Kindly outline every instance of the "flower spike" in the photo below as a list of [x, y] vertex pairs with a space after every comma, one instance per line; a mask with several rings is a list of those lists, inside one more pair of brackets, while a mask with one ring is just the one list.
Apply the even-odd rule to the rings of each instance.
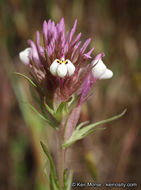
[[90, 63], [87, 62], [92, 59], [92, 53], [94, 48], [90, 49], [87, 53], [85, 52], [89, 45], [92, 38], [88, 38], [82, 46], [80, 40], [81, 36], [81, 32], [75, 36], [76, 29], [77, 23], [76, 19], [71, 30], [65, 36], [65, 27], [64, 18], [62, 18], [59, 23], [55, 24], [55, 22], [50, 20], [48, 22], [46, 21], [43, 22], [43, 46], [41, 45], [40, 40], [40, 35], [38, 30], [36, 36], [36, 43], [30, 40], [28, 41], [30, 46], [19, 54], [21, 61], [29, 67], [31, 75], [36, 83], [42, 88], [42, 96], [46, 98], [49, 102], [53, 101], [53, 105], [56, 104], [56, 96], [62, 101], [66, 101], [70, 99], [75, 93], [76, 96], [81, 93], [81, 103], [84, 101], [93, 84], [98, 80], [111, 78], [113, 74], [104, 64], [102, 60], [104, 53], [97, 55], [94, 60]]

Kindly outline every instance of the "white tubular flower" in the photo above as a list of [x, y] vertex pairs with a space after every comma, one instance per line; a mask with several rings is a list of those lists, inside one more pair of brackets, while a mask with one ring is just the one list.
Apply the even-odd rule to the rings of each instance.
[[75, 67], [70, 60], [66, 59], [68, 60], [61, 60], [57, 59], [55, 60], [54, 60], [50, 67], [50, 71], [52, 75], [57, 76], [61, 78], [63, 78], [67, 76], [71, 76], [73, 75], [75, 71]]
[[26, 49], [20, 52], [19, 55], [20, 60], [26, 65], [30, 64], [29, 63], [29, 56], [32, 52], [32, 49], [30, 48], [26, 48]]
[[97, 59], [94, 64], [95, 65], [92, 70], [93, 76], [97, 79], [101, 80], [102, 79], [108, 79], [112, 77], [113, 76], [113, 72], [111, 70], [107, 69], [106, 65], [104, 64], [102, 60], [97, 61]]

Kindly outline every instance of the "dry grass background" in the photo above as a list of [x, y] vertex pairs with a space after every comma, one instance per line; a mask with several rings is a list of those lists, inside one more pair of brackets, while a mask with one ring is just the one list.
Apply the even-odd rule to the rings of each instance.
[[[83, 107], [80, 121], [89, 120], [92, 122], [103, 119], [116, 114], [127, 108], [127, 113], [119, 120], [106, 125], [106, 130], [97, 132], [78, 142], [69, 150], [69, 155], [67, 161], [68, 166], [72, 166], [74, 170], [74, 181], [94, 181], [102, 183], [109, 182], [134, 182], [138, 184], [138, 190], [140, 185], [141, 155], [141, 131], [140, 126], [141, 122], [141, 57], [140, 53], [141, 45], [141, 27], [140, 23], [141, 13], [141, 2], [138, 0], [106, 0], [51, 0], [34, 1], [32, 0], [11, 0], [7, 1], [1, 0], [0, 5], [0, 106], [0, 190], [30, 190], [34, 189], [41, 190], [45, 189], [46, 181], [42, 171], [42, 165], [41, 152], [39, 142], [42, 137], [48, 143], [55, 160], [55, 143], [53, 131], [42, 126], [37, 127], [37, 123], [33, 122], [36, 116], [31, 117], [18, 103], [20, 95], [15, 92], [18, 87], [18, 84], [11, 74], [12, 69], [17, 70], [23, 73], [27, 72], [25, 67], [20, 62], [18, 58], [18, 53], [22, 50], [27, 47], [27, 39], [35, 39], [35, 32], [37, 29], [42, 30], [42, 26], [43, 20], [51, 18], [57, 22], [61, 17], [65, 18], [66, 26], [70, 29], [76, 17], [78, 20], [77, 32], [83, 32], [82, 38], [92, 37], [92, 41], [91, 46], [95, 47], [94, 55], [102, 51], [106, 52], [105, 53], [104, 63], [114, 72], [114, 76], [111, 80], [99, 81], [94, 87], [94, 94]], [[26, 92], [28, 99], [31, 99], [27, 83], [20, 79], [20, 88]], [[26, 120], [23, 119], [22, 114]], [[47, 135], [44, 135], [45, 131]]]

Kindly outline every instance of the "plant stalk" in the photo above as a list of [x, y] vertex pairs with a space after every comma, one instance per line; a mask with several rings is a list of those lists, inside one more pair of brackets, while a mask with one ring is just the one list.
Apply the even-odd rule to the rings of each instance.
[[63, 177], [65, 165], [65, 149], [62, 148], [62, 144], [64, 136], [63, 138], [63, 126], [61, 126], [59, 127], [58, 142], [59, 140], [58, 145], [58, 172], [59, 182], [62, 188], [64, 184], [63, 183]]

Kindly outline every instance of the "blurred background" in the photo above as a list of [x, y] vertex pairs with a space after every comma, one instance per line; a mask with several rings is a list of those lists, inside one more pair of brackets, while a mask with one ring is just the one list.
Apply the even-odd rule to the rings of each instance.
[[36, 30], [41, 31], [43, 20], [51, 18], [57, 22], [64, 16], [67, 29], [71, 28], [75, 19], [78, 19], [77, 33], [82, 32], [82, 39], [85, 40], [89, 37], [92, 37], [91, 47], [95, 47], [94, 56], [98, 53], [105, 52], [104, 62], [114, 73], [114, 77], [109, 80], [97, 82], [94, 88], [94, 94], [83, 107], [82, 113], [80, 119], [82, 121], [89, 120], [93, 122], [104, 119], [119, 113], [126, 107], [128, 112], [120, 119], [106, 125], [106, 129], [102, 131], [98, 131], [73, 145], [68, 154], [67, 163], [68, 167], [72, 167], [74, 171], [74, 177], [73, 181], [79, 181], [84, 182], [93, 181], [101, 183], [110, 182], [122, 182], [126, 183], [131, 182], [137, 183], [139, 190], [141, 175], [140, 176], [141, 164], [141, 131], [140, 126], [141, 122], [141, 57], [140, 53], [141, 45], [141, 26], [140, 22], [141, 14], [141, 2], [138, 0], [79, 0], [44, 0], [40, 1], [26, 0], [0, 0], [0, 190], [42, 190], [46, 189], [46, 179], [42, 169], [44, 165], [43, 153], [40, 147], [41, 138], [47, 144], [56, 161], [54, 147], [56, 143], [54, 138], [52, 129], [48, 126], [34, 113], [26, 106], [27, 101], [32, 101], [28, 84], [24, 79], [15, 77], [11, 72], [16, 71], [27, 74], [26, 67], [20, 63], [18, 56], [19, 52], [28, 46], [27, 39], [35, 39], [35, 34]]

